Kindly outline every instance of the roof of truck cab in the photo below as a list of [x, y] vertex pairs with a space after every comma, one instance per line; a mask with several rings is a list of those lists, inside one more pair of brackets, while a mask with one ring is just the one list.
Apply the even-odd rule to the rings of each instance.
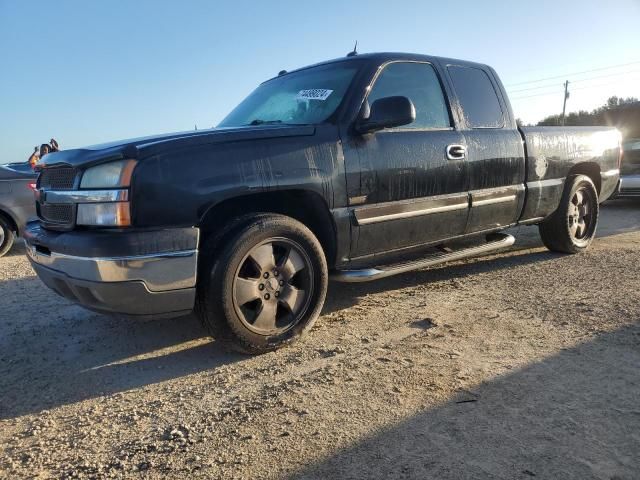
[[453, 64], [481, 68], [488, 68], [486, 64], [457, 59], [420, 54], [396, 52], [376, 52], [374, 53], [367, 53], [350, 56], [341, 57], [298, 68], [276, 76], [266, 81], [300, 71], [328, 64], [348, 62], [356, 62], [366, 60], [382, 63], [395, 60], [424, 61], [430, 62], [435, 61], [444, 65]]

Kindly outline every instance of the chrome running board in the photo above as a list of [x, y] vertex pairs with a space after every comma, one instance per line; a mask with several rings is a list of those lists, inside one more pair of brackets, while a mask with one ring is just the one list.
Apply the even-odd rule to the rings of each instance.
[[515, 239], [512, 235], [501, 233], [495, 233], [487, 236], [487, 242], [483, 244], [455, 251], [431, 254], [416, 261], [400, 263], [384, 266], [369, 268], [349, 270], [337, 270], [331, 273], [331, 279], [336, 281], [353, 283], [371, 281], [423, 268], [434, 266], [448, 262], [481, 255], [497, 250], [508, 247], [514, 244]]

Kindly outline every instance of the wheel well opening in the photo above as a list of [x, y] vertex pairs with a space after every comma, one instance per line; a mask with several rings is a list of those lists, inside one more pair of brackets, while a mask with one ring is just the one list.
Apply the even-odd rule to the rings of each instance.
[[335, 262], [336, 244], [336, 231], [333, 218], [324, 199], [317, 193], [301, 190], [292, 190], [251, 194], [226, 200], [209, 208], [200, 219], [201, 234], [205, 237], [218, 230], [224, 225], [233, 219], [249, 213], [275, 213], [289, 216], [299, 221], [309, 228], [318, 239], [324, 251], [328, 265], [333, 266]]
[[601, 171], [600, 167], [597, 163], [589, 162], [584, 162], [576, 165], [572, 167], [567, 176], [576, 175], [580, 174], [588, 176], [593, 182], [599, 195], [601, 191]]
[[0, 217], [8, 223], [8, 224], [13, 231], [17, 234], [18, 232], [18, 228], [16, 223], [12, 217], [12, 216], [2, 210], [0, 210]]

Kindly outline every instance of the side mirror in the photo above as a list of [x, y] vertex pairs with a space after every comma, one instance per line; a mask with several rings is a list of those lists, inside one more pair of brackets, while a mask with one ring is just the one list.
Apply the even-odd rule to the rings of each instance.
[[386, 128], [390, 128], [409, 124], [415, 121], [416, 116], [415, 107], [409, 98], [402, 96], [392, 96], [378, 99], [371, 105], [368, 118], [364, 118], [358, 121], [356, 125], [356, 130], [362, 134], [372, 132]]

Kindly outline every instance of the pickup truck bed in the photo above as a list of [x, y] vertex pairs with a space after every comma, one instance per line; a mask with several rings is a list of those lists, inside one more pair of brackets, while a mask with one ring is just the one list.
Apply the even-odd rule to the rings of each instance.
[[616, 129], [604, 127], [520, 127], [527, 150], [527, 170], [526, 174], [527, 202], [521, 219], [543, 219], [555, 210], [559, 204], [565, 180], [571, 170], [578, 167], [582, 173], [587, 173], [596, 185], [601, 203], [615, 192], [616, 182], [620, 174], [620, 150], [615, 146], [619, 139], [619, 134]]
[[[27, 229], [28, 252], [35, 270], [51, 288], [77, 302], [98, 311], [140, 315], [178, 314], [196, 309], [215, 336], [231, 339], [233, 346], [248, 352], [264, 352], [290, 343], [310, 328], [322, 308], [330, 272], [338, 280], [362, 281], [504, 247], [513, 241], [499, 231], [518, 224], [539, 224], [542, 240], [552, 250], [573, 254], [586, 249], [595, 234], [599, 203], [614, 193], [620, 174], [620, 134], [611, 128], [518, 128], [507, 95], [495, 71], [484, 64], [400, 52], [349, 56], [278, 75], [260, 85], [214, 129], [141, 138], [48, 154], [43, 160], [38, 183], [38, 223]], [[436, 247], [427, 259], [398, 263], [398, 257]], [[476, 245], [455, 251], [448, 247], [460, 239], [474, 241]], [[105, 243], [105, 235], [119, 240]]]

